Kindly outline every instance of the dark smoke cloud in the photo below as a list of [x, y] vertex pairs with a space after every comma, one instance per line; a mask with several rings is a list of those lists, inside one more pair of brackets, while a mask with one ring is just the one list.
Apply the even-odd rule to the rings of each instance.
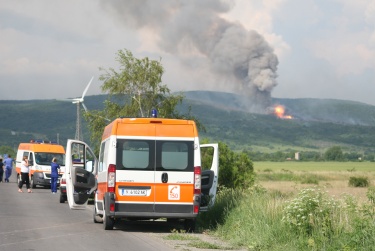
[[217, 80], [233, 85], [231, 89], [248, 97], [247, 102], [250, 111], [263, 112], [271, 103], [271, 91], [277, 84], [276, 80], [278, 60], [272, 49], [261, 35], [253, 30], [246, 30], [241, 24], [229, 22], [220, 15], [231, 10], [233, 1], [207, 0], [192, 0], [180, 1], [158, 0], [114, 0], [102, 2], [104, 7], [112, 15], [119, 19], [122, 24], [135, 29], [144, 28], [150, 29], [158, 35], [158, 46], [166, 52], [178, 56], [182, 62], [186, 61], [191, 67], [192, 58], [206, 58], [210, 70]]

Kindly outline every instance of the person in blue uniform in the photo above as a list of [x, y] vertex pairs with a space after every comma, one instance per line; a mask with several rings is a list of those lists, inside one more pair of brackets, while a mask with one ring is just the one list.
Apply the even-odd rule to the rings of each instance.
[[58, 193], [57, 192], [57, 185], [58, 177], [60, 166], [57, 162], [57, 160], [55, 156], [52, 160], [51, 167], [51, 192], [54, 194]]
[[9, 182], [9, 179], [12, 173], [13, 168], [13, 164], [14, 160], [11, 157], [11, 155], [7, 155], [9, 156], [4, 160], [5, 168], [5, 182]]
[[2, 159], [0, 156], [0, 182], [3, 182], [3, 178], [4, 168], [4, 164]]

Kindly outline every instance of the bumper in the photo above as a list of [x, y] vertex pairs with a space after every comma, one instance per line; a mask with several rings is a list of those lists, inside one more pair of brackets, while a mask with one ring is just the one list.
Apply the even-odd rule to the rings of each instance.
[[66, 186], [60, 186], [59, 189], [61, 194], [66, 195]]
[[[155, 205], [151, 204], [128, 204], [116, 203], [114, 195], [110, 193], [106, 193], [105, 198], [106, 204], [105, 202], [104, 206], [102, 201], [97, 201], [98, 210], [105, 210], [106, 215], [110, 217], [119, 218], [134, 218], [155, 219], [159, 218], [182, 219], [194, 219], [199, 215], [192, 212], [193, 211], [194, 204], [184, 205], [180, 205], [176, 204], [167, 206], [158, 204]], [[110, 204], [114, 204], [115, 211], [110, 211]]]
[[[51, 184], [51, 179], [37, 178], [34, 177], [33, 180], [34, 181], [34, 185], [46, 186], [50, 186]], [[60, 183], [58, 179], [57, 185], [58, 187]]]

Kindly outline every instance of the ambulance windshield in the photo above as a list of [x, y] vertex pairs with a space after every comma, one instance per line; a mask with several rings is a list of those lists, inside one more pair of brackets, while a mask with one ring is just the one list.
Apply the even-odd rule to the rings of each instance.
[[35, 158], [36, 164], [41, 165], [51, 165], [52, 160], [55, 156], [57, 160], [57, 163], [61, 166], [65, 166], [65, 154], [58, 153], [44, 152], [37, 152], [39, 153], [35, 153]]

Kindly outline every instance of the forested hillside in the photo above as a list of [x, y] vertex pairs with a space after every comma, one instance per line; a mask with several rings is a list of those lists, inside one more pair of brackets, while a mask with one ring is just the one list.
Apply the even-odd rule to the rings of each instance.
[[[351, 101], [306, 99], [272, 99], [273, 103], [285, 106], [286, 112], [293, 116], [293, 119], [281, 119], [271, 114], [254, 114], [247, 111], [241, 96], [225, 93], [201, 91], [185, 93], [185, 102], [178, 108], [186, 111], [188, 104], [192, 109], [192, 114], [200, 120], [206, 128], [206, 132], [200, 131], [201, 138], [208, 138], [212, 141], [221, 141], [227, 144], [234, 150], [242, 150], [266, 152], [287, 151], [323, 151], [331, 146], [338, 145], [348, 152], [375, 152], [375, 110], [373, 106]], [[53, 100], [28, 100], [26, 101], [0, 101], [3, 118], [0, 123], [0, 145], [15, 147], [21, 142], [28, 141], [33, 138], [53, 140], [59, 140], [60, 144], [65, 144], [68, 138], [74, 138], [76, 121], [76, 106], [70, 103]], [[87, 96], [84, 101], [89, 110], [102, 109], [106, 95]], [[89, 142], [89, 134], [84, 120], [83, 123], [84, 140]]]

